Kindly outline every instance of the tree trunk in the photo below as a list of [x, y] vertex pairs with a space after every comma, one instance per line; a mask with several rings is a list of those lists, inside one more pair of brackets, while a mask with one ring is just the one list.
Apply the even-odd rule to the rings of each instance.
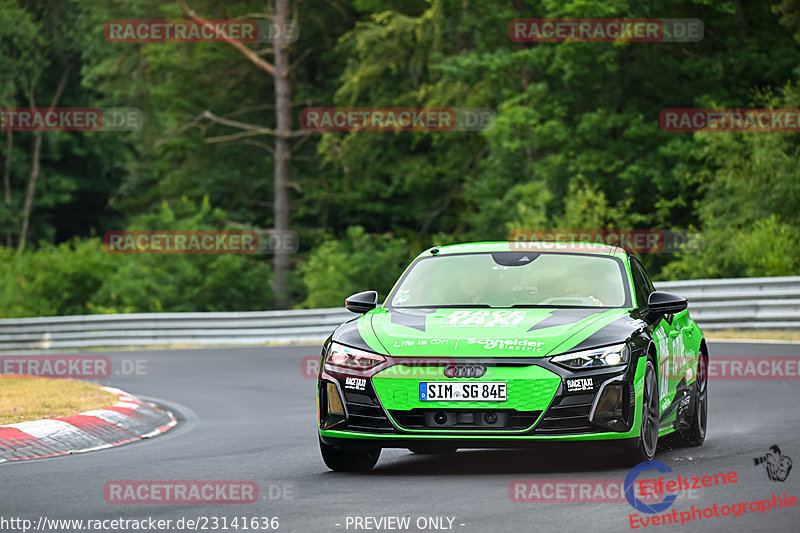
[[[29, 230], [30, 222], [30, 216], [32, 211], [36, 185], [40, 172], [40, 158], [43, 135], [43, 131], [38, 131], [34, 133], [34, 141], [32, 155], [31, 170], [25, 194], [22, 213], [22, 223], [19, 238], [18, 249], [20, 252], [24, 250]], [[65, 67], [55, 93], [49, 107], [50, 110], [57, 105], [66, 84], [71, 66], [68, 63]], [[36, 105], [35, 98], [35, 85], [30, 88], [29, 98], [30, 106], [34, 109]]]
[[[279, 37], [274, 43], [274, 79], [277, 134], [275, 138], [274, 163], [274, 228], [278, 242], [281, 243], [291, 227], [290, 214], [290, 202], [288, 186], [290, 182], [291, 162], [290, 142], [291, 128], [291, 96], [290, 92], [288, 44], [285, 39], [288, 13], [288, 0], [275, 0], [275, 23], [279, 29]], [[289, 292], [287, 277], [290, 265], [290, 254], [278, 247], [274, 256], [274, 278], [273, 287], [276, 297], [276, 307], [286, 309], [289, 305]]]
[[42, 136], [43, 132], [38, 131], [34, 133], [34, 140], [31, 158], [31, 171], [26, 189], [22, 213], [22, 221], [19, 238], [18, 249], [20, 252], [24, 250], [29, 229], [30, 217], [36, 185], [40, 172], [40, 157], [42, 142]]
[[[10, 129], [7, 133], [7, 150], [4, 165], [3, 183], [4, 189], [4, 199], [9, 215], [11, 212], [11, 183], [10, 179], [13, 148], [13, 133]], [[10, 248], [13, 246], [11, 229], [6, 230], [6, 246]]]
[[[278, 245], [273, 258], [274, 271], [273, 288], [276, 296], [276, 308], [287, 308], [290, 303], [287, 275], [290, 267], [290, 253], [280, 248], [291, 228], [290, 211], [290, 201], [288, 187], [291, 182], [291, 154], [290, 141], [292, 137], [291, 126], [291, 90], [289, 78], [290, 65], [286, 30], [289, 8], [289, 0], [275, 0], [275, 16], [273, 22], [279, 29], [278, 37], [273, 41], [274, 65], [261, 58], [259, 54], [234, 39], [224, 37], [225, 41], [240, 52], [257, 67], [273, 76], [275, 95], [276, 121], [274, 148], [274, 199], [273, 203], [274, 219], [273, 228]], [[182, 10], [189, 18], [213, 29], [209, 21], [201, 17], [187, 5], [185, 0], [177, 0]], [[223, 121], [218, 117], [214, 117], [215, 122], [252, 130], [247, 124], [235, 124], [231, 121]], [[274, 133], [264, 128], [258, 128], [269, 134]], [[231, 135], [225, 140], [233, 140]]]

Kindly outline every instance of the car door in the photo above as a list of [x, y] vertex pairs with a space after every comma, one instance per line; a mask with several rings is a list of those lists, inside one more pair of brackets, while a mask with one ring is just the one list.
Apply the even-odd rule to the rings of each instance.
[[694, 375], [693, 371], [696, 367], [701, 337], [701, 333], [695, 322], [691, 318], [687, 309], [674, 315], [672, 323], [673, 329], [671, 333], [672, 340], [673, 374], [674, 384], [678, 387], [683, 379], [686, 384], [692, 383]]
[[[680, 330], [676, 328], [673, 314], [669, 314], [658, 318], [653, 330], [659, 360], [657, 361], [659, 376], [659, 407], [662, 412], [669, 407], [675, 396], [677, 383], [675, 379], [677, 373], [675, 351], [676, 339], [680, 334]], [[631, 257], [631, 270], [638, 307], [646, 310], [649, 296], [655, 289], [643, 266], [635, 257]]]

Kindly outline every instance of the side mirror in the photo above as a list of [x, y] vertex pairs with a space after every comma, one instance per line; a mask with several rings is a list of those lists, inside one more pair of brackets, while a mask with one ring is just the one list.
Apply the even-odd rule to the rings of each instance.
[[361, 314], [365, 313], [373, 309], [377, 306], [378, 294], [376, 291], [363, 291], [350, 296], [344, 300], [346, 309], [354, 313]]
[[648, 301], [649, 313], [659, 315], [677, 313], [688, 308], [688, 302], [686, 298], [669, 293], [660, 291], [654, 291], [649, 296]]

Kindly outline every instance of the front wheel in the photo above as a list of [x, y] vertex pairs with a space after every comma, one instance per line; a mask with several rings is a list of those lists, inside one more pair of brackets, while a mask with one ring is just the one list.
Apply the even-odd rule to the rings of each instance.
[[706, 432], [708, 412], [708, 393], [707, 389], [708, 373], [708, 356], [701, 352], [697, 367], [697, 377], [695, 387], [695, 397], [693, 418], [690, 427], [677, 433], [681, 441], [690, 446], [699, 446], [703, 444], [706, 436]]
[[325, 444], [319, 437], [319, 444], [322, 457], [324, 462], [328, 468], [334, 471], [350, 472], [371, 470], [375, 465], [380, 457], [381, 449], [376, 448], [345, 450], [339, 450], [332, 446]]
[[659, 425], [659, 384], [652, 359], [648, 358], [645, 365], [640, 436], [630, 448], [625, 450], [620, 458], [625, 465], [635, 465], [641, 462], [652, 461], [655, 455], [658, 441]]

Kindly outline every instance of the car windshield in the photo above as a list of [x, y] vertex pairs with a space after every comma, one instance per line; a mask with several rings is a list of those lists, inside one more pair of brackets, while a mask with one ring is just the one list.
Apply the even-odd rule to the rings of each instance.
[[443, 255], [422, 258], [412, 265], [390, 295], [388, 300], [390, 307], [581, 307], [621, 307], [627, 304], [627, 286], [621, 261], [613, 257], [583, 254], [549, 253], [496, 252]]

